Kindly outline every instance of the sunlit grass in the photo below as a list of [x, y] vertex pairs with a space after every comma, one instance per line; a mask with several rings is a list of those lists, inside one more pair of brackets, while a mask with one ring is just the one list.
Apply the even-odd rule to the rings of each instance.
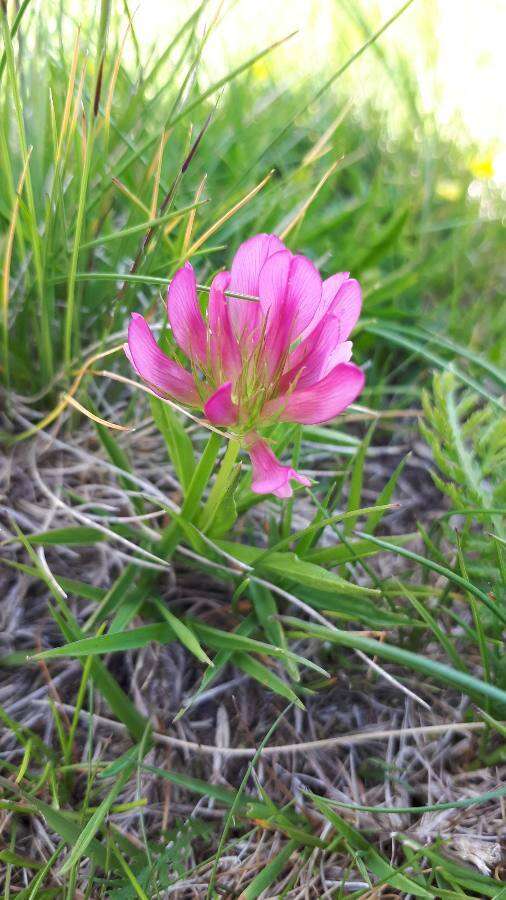
[[[360, 102], [370, 98], [385, 105], [393, 127], [403, 116], [398, 107], [401, 96], [395, 87], [396, 61], [406, 57], [416, 78], [419, 99], [424, 112], [430, 112], [439, 126], [463, 143], [470, 138], [476, 141], [482, 155], [492, 156], [494, 177], [505, 183], [504, 163], [505, 145], [503, 123], [506, 117], [504, 98], [493, 88], [506, 78], [502, 39], [506, 26], [506, 9], [500, 0], [491, 0], [479, 7], [471, 0], [458, 3], [445, 0], [415, 3], [409, 13], [391, 31], [383, 43], [383, 54], [388, 57], [391, 77], [379, 73], [374, 58], [362, 64], [358, 78], [356, 69], [346, 83], [346, 90]], [[317, 71], [332, 68], [339, 56], [351, 53], [364, 23], [371, 28], [377, 27], [394, 12], [397, 6], [392, 0], [367, 0], [361, 8], [347, 0], [314, 0], [285, 3], [280, 0], [243, 0], [228, 11], [221, 26], [210, 39], [206, 55], [205, 68], [207, 77], [223, 74], [230, 65], [253, 51], [257, 45], [297, 30], [294, 39], [273, 58], [254, 68], [255, 76], [263, 81], [272, 73], [294, 84]], [[141, 45], [163, 44], [162, 32], [172, 28], [174, 19], [182, 16], [185, 4], [179, 3], [160, 9], [154, 0], [142, 0], [134, 14]]]

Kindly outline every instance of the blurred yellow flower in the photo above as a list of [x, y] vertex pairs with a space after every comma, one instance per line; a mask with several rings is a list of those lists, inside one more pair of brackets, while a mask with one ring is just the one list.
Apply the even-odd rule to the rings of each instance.
[[253, 74], [256, 80], [264, 80], [268, 77], [269, 73], [269, 67], [264, 59], [259, 59], [253, 64], [252, 69]]
[[486, 152], [479, 154], [472, 158], [469, 167], [471, 172], [475, 178], [485, 180], [493, 178], [495, 173], [494, 164], [494, 153], [490, 150]]

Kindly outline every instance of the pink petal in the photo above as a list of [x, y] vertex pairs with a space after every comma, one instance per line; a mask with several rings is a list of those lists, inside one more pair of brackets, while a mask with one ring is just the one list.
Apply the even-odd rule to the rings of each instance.
[[184, 403], [191, 405], [200, 405], [199, 396], [192, 375], [188, 372], [178, 363], [170, 358], [159, 348], [147, 323], [141, 314], [133, 313], [128, 327], [128, 350], [125, 345], [125, 352], [137, 373], [158, 393], [162, 395], [168, 395]]
[[211, 423], [218, 425], [229, 425], [237, 423], [238, 408], [232, 399], [232, 382], [227, 382], [219, 387], [211, 396], [204, 405], [204, 413]]
[[262, 268], [259, 278], [258, 287], [260, 299], [260, 304], [263, 316], [270, 327], [285, 304], [290, 268], [293, 257], [289, 250], [282, 250], [270, 256]]
[[322, 287], [321, 306], [319, 312], [321, 316], [326, 313], [341, 287], [349, 278], [349, 272], [341, 272], [333, 275], [323, 281]]
[[360, 315], [362, 304], [362, 295], [360, 285], [356, 279], [347, 279], [341, 286], [329, 306], [329, 314], [337, 317], [341, 323], [340, 341], [345, 341], [348, 337], [353, 329]]
[[319, 274], [311, 262], [303, 256], [294, 256], [288, 251], [281, 251], [272, 255], [266, 262], [260, 274], [259, 284], [262, 312], [265, 322], [264, 329], [266, 333], [263, 361], [267, 376], [274, 375], [283, 357], [288, 351], [291, 344], [305, 328], [312, 317], [320, 302], [321, 288], [321, 280]]
[[240, 293], [258, 296], [259, 277], [261, 269], [268, 258], [274, 253], [285, 249], [284, 245], [281, 240], [274, 235], [262, 233], [248, 239], [240, 245], [234, 257], [231, 272], [231, 288]]
[[[342, 297], [341, 291], [349, 282], [349, 272], [337, 273], [323, 281], [320, 302], [314, 317], [302, 334], [300, 338], [304, 339], [315, 329], [327, 314], [338, 315], [335, 305], [338, 303], [338, 298]], [[342, 329], [340, 337], [340, 341], [345, 340], [348, 336], [359, 315], [360, 309], [360, 302], [359, 303], [354, 322], [350, 328], [347, 323]], [[360, 288], [359, 289], [359, 301], [360, 301]], [[357, 287], [357, 282], [353, 282]]]
[[288, 251], [281, 251], [271, 256], [264, 266], [260, 274], [259, 284], [260, 300], [262, 315], [264, 319], [265, 343], [263, 351], [263, 362], [268, 376], [272, 376], [278, 367], [283, 355], [288, 349], [292, 341], [293, 325], [293, 311], [288, 309], [286, 301], [292, 254]]
[[321, 378], [325, 377], [331, 370], [341, 363], [348, 363], [351, 359], [352, 355], [353, 343], [350, 341], [344, 341], [336, 346], [329, 354], [322, 369], [320, 377]]
[[359, 316], [361, 307], [361, 289], [357, 281], [348, 277], [348, 273], [339, 273], [324, 281], [322, 288], [320, 306], [313, 320], [305, 330], [299, 344], [288, 357], [280, 387], [283, 392], [287, 391], [291, 382], [298, 376], [297, 388], [302, 389], [310, 386], [323, 378], [340, 362], [348, 362], [351, 357], [351, 344], [346, 339], [352, 330]]
[[352, 346], [351, 342], [340, 342], [341, 322], [336, 316], [326, 315], [317, 327], [290, 353], [286, 365], [287, 370], [283, 376], [280, 385], [281, 392], [285, 392], [296, 377], [298, 389], [311, 386], [320, 380], [340, 362], [346, 362], [351, 358]]
[[293, 310], [294, 320], [293, 338], [297, 338], [313, 320], [320, 303], [322, 288], [322, 279], [314, 264], [305, 256], [299, 255], [294, 257], [291, 266], [287, 294], [288, 309]]
[[198, 304], [195, 275], [191, 265], [187, 262], [184, 267], [178, 270], [170, 284], [167, 297], [167, 309], [169, 321], [176, 341], [185, 354], [191, 359], [197, 361], [202, 365], [206, 365], [207, 351], [207, 336], [205, 324]]
[[208, 308], [208, 320], [210, 331], [210, 349], [211, 365], [216, 379], [220, 381], [222, 377], [235, 379], [241, 370], [242, 364], [240, 349], [232, 329], [230, 318], [230, 303], [235, 301], [225, 298], [224, 292], [228, 287], [231, 275], [227, 272], [222, 272], [215, 276], [211, 285], [210, 296]]
[[[263, 234], [258, 234], [240, 245], [233, 260], [231, 271], [230, 289], [237, 292], [259, 297], [259, 277], [261, 269], [266, 261], [273, 253], [285, 249], [283, 244], [275, 235]], [[259, 324], [260, 316], [259, 304], [252, 301], [243, 301], [232, 298], [230, 308], [231, 318], [235, 333], [239, 337], [253, 333]]]
[[350, 405], [357, 397], [363, 389], [365, 379], [361, 370], [352, 363], [340, 363], [321, 380], [310, 387], [301, 389], [295, 388], [292, 393], [286, 394], [268, 402], [262, 412], [262, 417], [267, 418], [277, 415], [281, 421], [288, 421], [306, 424], [318, 424], [328, 421], [336, 416]]
[[288, 327], [285, 322], [290, 324], [289, 333], [291, 341], [295, 340], [307, 327], [314, 317], [320, 304], [322, 289], [322, 281], [317, 269], [309, 259], [301, 255], [293, 256], [288, 250], [271, 255], [260, 272], [259, 287], [263, 315], [267, 318], [269, 330], [276, 331], [281, 321], [286, 331]]
[[[278, 488], [272, 491], [274, 495], [281, 499], [288, 499], [293, 496], [293, 490], [288, 479], [285, 483]], [[296, 480], [300, 480], [301, 476], [297, 476], [297, 474], [294, 469], [290, 470], [295, 473]]]
[[307, 477], [296, 472], [292, 467], [282, 465], [277, 459], [273, 452], [265, 441], [259, 439], [249, 444], [249, 451], [251, 459], [253, 476], [251, 487], [252, 491], [259, 494], [274, 493], [277, 497], [286, 498], [292, 496], [293, 491], [289, 480], [294, 480], [308, 487], [311, 482]]

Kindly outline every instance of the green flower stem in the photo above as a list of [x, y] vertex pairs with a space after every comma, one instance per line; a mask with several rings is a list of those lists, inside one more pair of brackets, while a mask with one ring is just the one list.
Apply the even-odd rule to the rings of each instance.
[[226, 494], [231, 482], [234, 472], [234, 468], [241, 445], [239, 441], [230, 439], [217, 476], [201, 515], [199, 523], [200, 529], [204, 532], [208, 531], [213, 521], [221, 503]]
[[[290, 535], [292, 526], [292, 516], [294, 501], [294, 496], [286, 502], [282, 518], [282, 525], [281, 529], [282, 537], [286, 538]], [[292, 456], [292, 465], [294, 469], [298, 470], [300, 456], [302, 437], [302, 426], [298, 425], [295, 431], [294, 438], [294, 442]]]
[[[212, 431], [189, 486], [188, 491], [181, 510], [181, 517], [190, 521], [196, 516], [200, 500], [211, 475], [221, 443], [221, 436]], [[170, 559], [179, 541], [181, 527], [176, 517], [168, 527], [163, 535], [160, 543], [159, 552], [165, 559]]]

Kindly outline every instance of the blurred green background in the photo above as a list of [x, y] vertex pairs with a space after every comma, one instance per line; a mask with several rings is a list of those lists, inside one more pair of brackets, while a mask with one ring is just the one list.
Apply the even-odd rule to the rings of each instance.
[[[146, 0], [134, 8], [124, 2], [93, 4], [26, 2], [9, 10], [11, 37], [3, 16], [2, 94], [0, 132], [2, 279], [2, 381], [51, 407], [56, 377], [67, 381], [75, 365], [97, 340], [103, 348], [124, 326], [129, 310], [157, 303], [165, 281], [192, 249], [202, 282], [227, 261], [241, 239], [258, 230], [286, 231], [288, 244], [310, 254], [326, 274], [345, 268], [361, 279], [365, 295], [365, 316], [359, 338], [359, 359], [377, 370], [369, 385], [381, 384], [388, 354], [402, 346], [409, 354], [438, 351], [444, 359], [456, 352], [442, 340], [451, 337], [500, 364], [504, 324], [502, 242], [504, 207], [504, 93], [499, 88], [503, 64], [499, 38], [506, 11], [500, 3], [438, 3], [419, 0], [399, 6], [384, 2], [154, 4]], [[184, 172], [180, 168], [202, 127], [205, 132]], [[248, 197], [266, 176], [268, 181], [254, 196]]]

